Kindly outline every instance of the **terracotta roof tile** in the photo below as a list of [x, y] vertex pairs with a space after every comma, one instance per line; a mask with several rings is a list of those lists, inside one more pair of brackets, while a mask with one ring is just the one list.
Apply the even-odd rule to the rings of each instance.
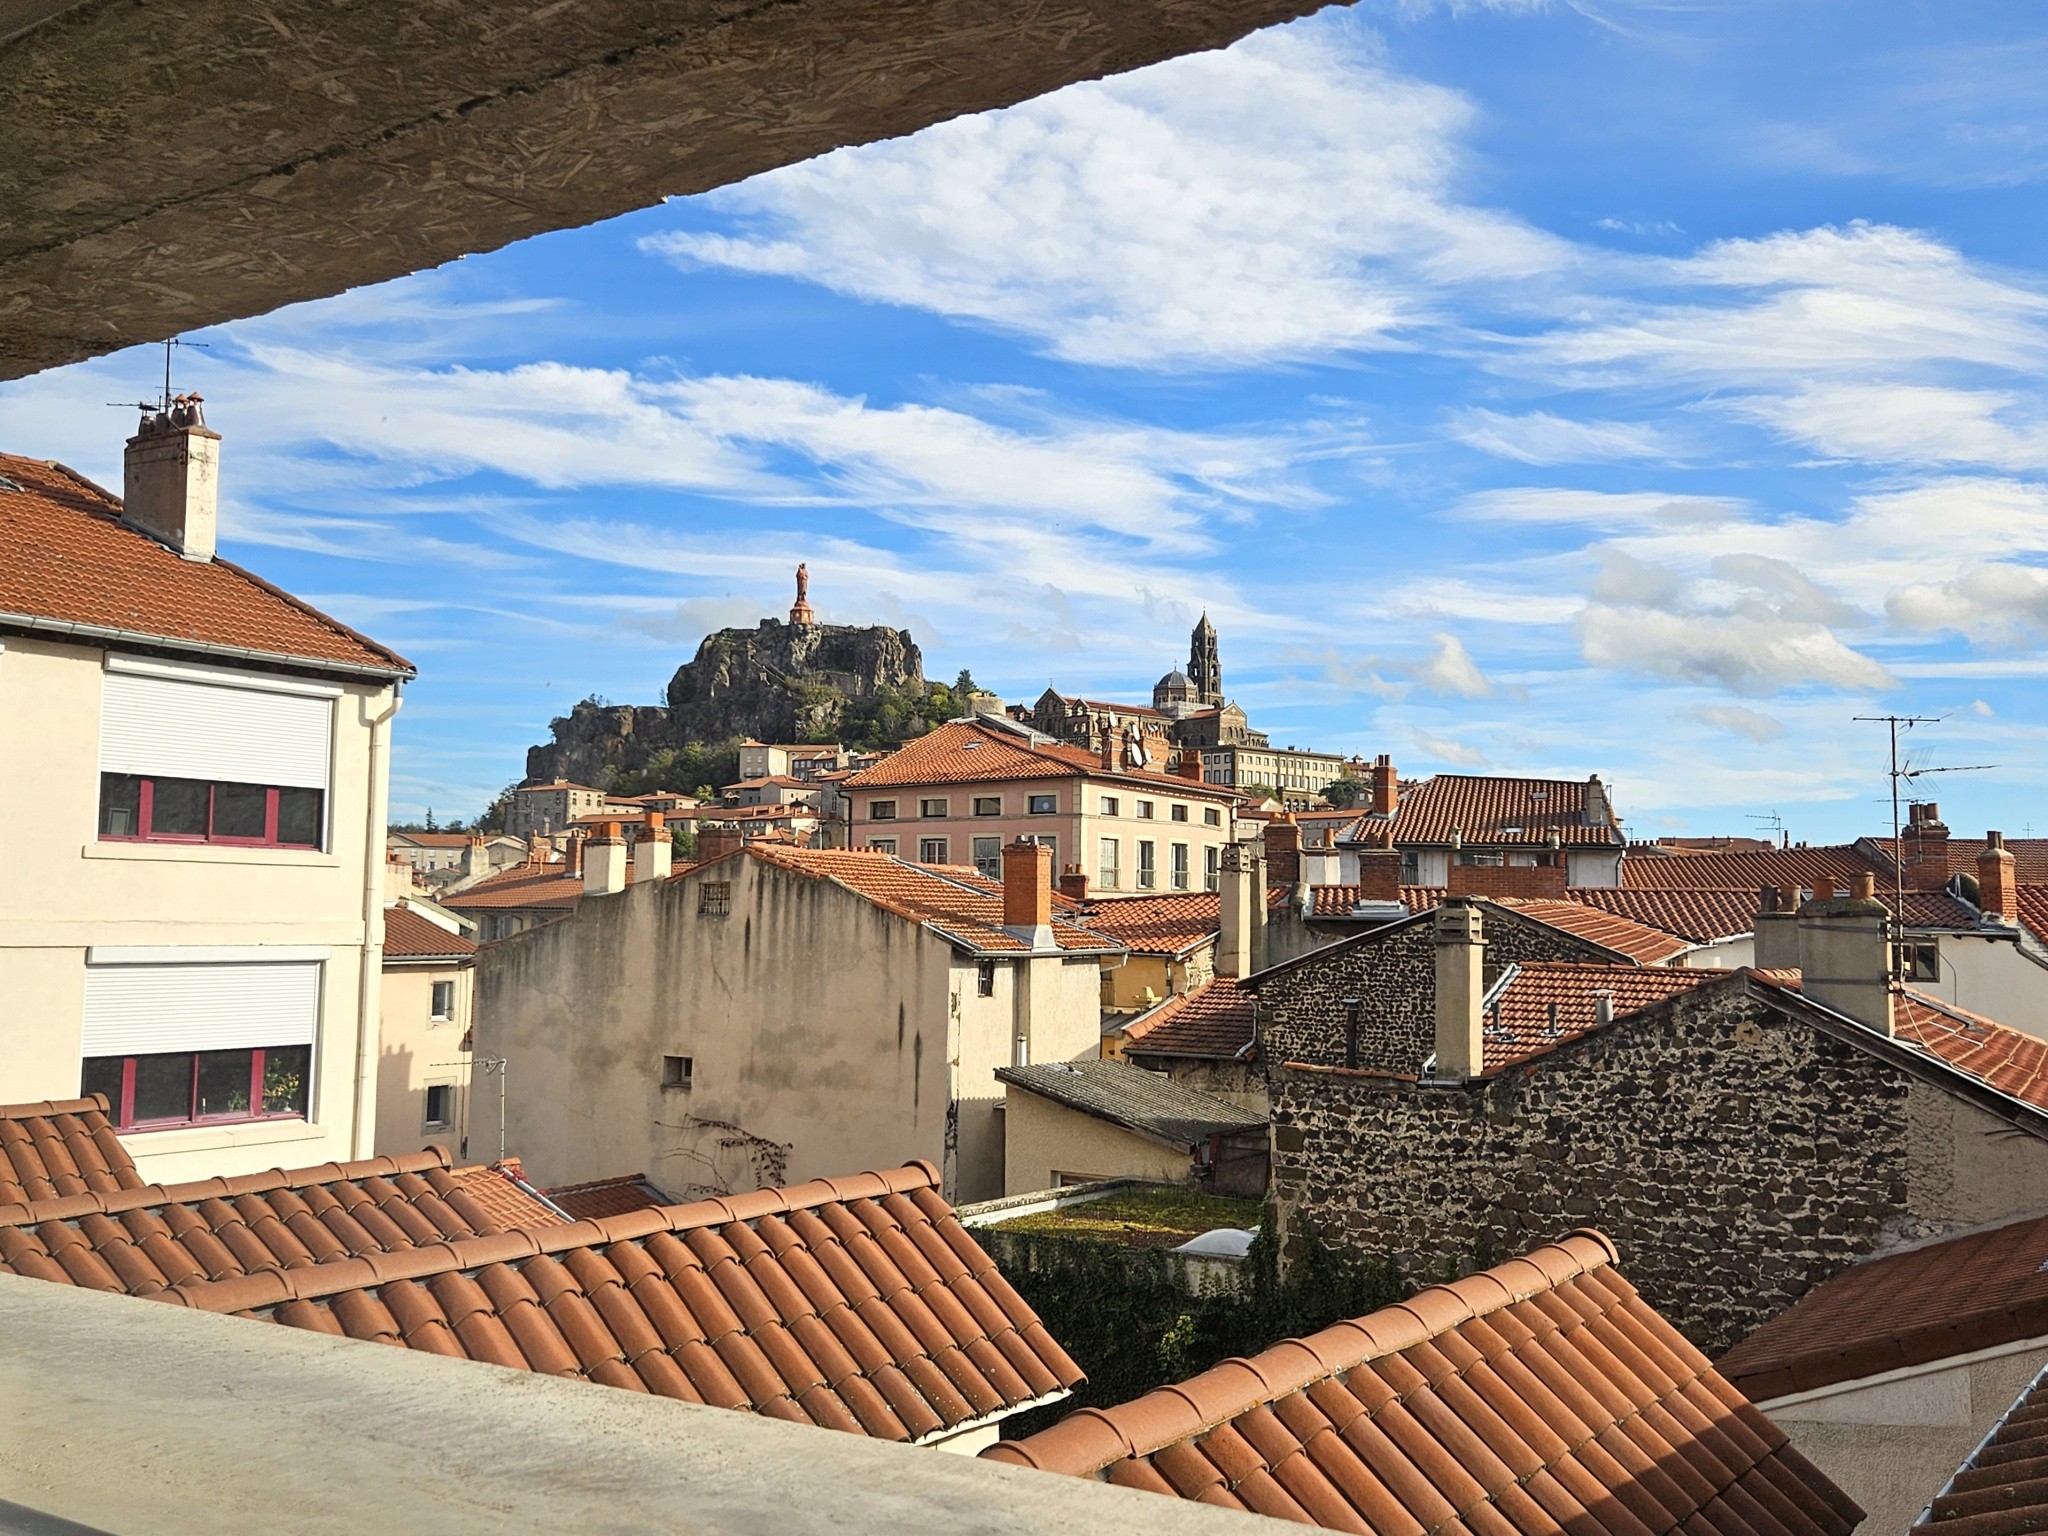
[[1563, 962], [1531, 962], [1504, 973], [1490, 996], [1484, 1028], [1485, 1068], [1490, 1074], [1538, 1057], [1599, 1027], [1596, 995], [1604, 991], [1613, 997], [1613, 1017], [1619, 1019], [1707, 983], [1729, 978], [1729, 971]]
[[1966, 1352], [2048, 1334], [2048, 1217], [2037, 1217], [1860, 1262], [1829, 1279], [1737, 1344], [1716, 1364], [1752, 1398], [1776, 1398]]
[[1009, 731], [968, 721], [947, 722], [852, 776], [846, 783], [851, 788], [915, 787], [1020, 779], [1087, 779], [1118, 780], [1165, 791], [1235, 800], [1236, 790], [1147, 770], [1103, 769], [1098, 755], [1083, 748], [1060, 744], [1031, 743]]
[[1220, 896], [1215, 892], [1182, 893], [1109, 898], [1097, 897], [1085, 922], [1091, 930], [1110, 936], [1135, 953], [1181, 955], [1218, 935], [1220, 920]]
[[0, 1106], [0, 1207], [88, 1193], [109, 1193], [142, 1187], [143, 1181], [107, 1118], [105, 1097], [97, 1094], [86, 1098]]
[[1660, 929], [1571, 900], [1546, 900], [1523, 898], [1487, 898], [1491, 902], [1624, 955], [1642, 965], [1658, 965], [1689, 949], [1688, 942]]
[[565, 1218], [562, 1210], [546, 1200], [512, 1167], [492, 1165], [452, 1169], [449, 1175], [494, 1225], [503, 1230], [562, 1224]]
[[[2004, 838], [2004, 848], [2015, 857], [2015, 878], [2027, 884], [2048, 884], [2048, 838], [2009, 838]], [[1950, 836], [1947, 840], [1948, 868], [1953, 873], [1975, 876], [1978, 858], [1988, 845], [1988, 839]], [[1889, 833], [1865, 840], [1881, 854], [1888, 854], [1893, 847]], [[1881, 890], [1886, 882], [1881, 878], [1878, 883]]]
[[[1403, 790], [1391, 828], [1396, 844], [1450, 844], [1454, 834], [1465, 844], [1543, 845], [1554, 831], [1563, 845], [1621, 847], [1625, 840], [1620, 827], [1609, 822], [1587, 823], [1588, 782], [1440, 774]], [[1346, 840], [1371, 841], [1388, 826], [1385, 820], [1368, 814], [1360, 817]]]
[[[1365, 898], [1364, 887], [1353, 883], [1312, 886], [1313, 914], [1316, 919], [1338, 919], [1352, 917], [1358, 903]], [[1430, 909], [1440, 904], [1447, 890], [1443, 887], [1416, 886], [1398, 886], [1400, 899], [1412, 913]]]
[[1793, 885], [1818, 892], [1825, 884], [1831, 893], [1846, 893], [1855, 874], [1871, 873], [1883, 889], [1886, 872], [1862, 850], [1851, 844], [1770, 850], [1656, 855], [1632, 851], [1622, 862], [1623, 886], [1633, 890], [1736, 889], [1749, 891], [1752, 899], [1762, 887]]
[[384, 910], [384, 952], [387, 957], [407, 958], [467, 958], [476, 954], [476, 943], [462, 935], [450, 932], [414, 910], [401, 906], [392, 906]]
[[[1567, 890], [1566, 899], [1698, 943], [1751, 934], [1761, 887], [1707, 887], [1688, 888], [1572, 887]], [[1944, 892], [1905, 892], [1904, 916], [1910, 928], [1961, 930], [1977, 926], [1977, 916], [1969, 906]], [[1881, 892], [1880, 898], [1890, 905], [1890, 892]]]
[[573, 911], [584, 895], [581, 876], [569, 874], [563, 865], [522, 863], [495, 874], [466, 889], [437, 897], [440, 904], [455, 911], [531, 908]]
[[637, 1173], [558, 1187], [547, 1191], [548, 1200], [575, 1220], [626, 1214], [631, 1211], [674, 1203], [660, 1190], [648, 1183], [644, 1175]]
[[160, 638], [167, 646], [196, 645], [393, 676], [413, 676], [410, 662], [225, 560], [191, 561], [120, 521], [121, 500], [71, 470], [47, 461], [0, 453], [0, 477], [19, 489], [0, 489], [0, 613], [53, 624], [124, 630]]
[[1170, 998], [1134, 1019], [1124, 1027], [1124, 1050], [1130, 1054], [1241, 1060], [1248, 1055], [1254, 1043], [1254, 994], [1240, 990], [1234, 978], [1211, 978], [1179, 996]]
[[1581, 1233], [1503, 1265], [1303, 1339], [1292, 1340], [1108, 1410], [1084, 1410], [1029, 1438], [992, 1447], [985, 1457], [1333, 1529], [1397, 1536], [1558, 1536], [1562, 1532], [1641, 1536], [1847, 1536], [1863, 1515], [1611, 1267], [1612, 1247], [1597, 1234]]
[[468, 1197], [443, 1170], [292, 1185], [289, 1174], [218, 1182], [219, 1196], [156, 1211], [141, 1203], [111, 1219], [36, 1208], [0, 1214], [0, 1268], [68, 1284], [88, 1284], [317, 1331], [545, 1372], [896, 1440], [915, 1440], [1065, 1394], [1083, 1377], [936, 1193], [937, 1170], [922, 1163], [896, 1170], [512, 1231], [484, 1230], [461, 1214]]
[[2015, 888], [2018, 921], [2036, 939], [2048, 944], [2048, 885], [2036, 884], [2019, 884]]
[[[897, 915], [928, 926], [950, 940], [975, 950], [1023, 953], [1029, 946], [1003, 928], [1001, 884], [968, 870], [915, 864], [884, 853], [852, 850], [817, 850], [749, 843], [744, 850], [753, 857], [810, 878], [828, 880]], [[1114, 952], [1122, 946], [1062, 915], [1064, 905], [1055, 899], [1052, 929], [1059, 948], [1076, 952]]]
[[1911, 1536], [1929, 1536], [1937, 1530], [1949, 1536], [2025, 1536], [2048, 1531], [2048, 1374], [2036, 1375], [1944, 1487], [1933, 1498], [1921, 1521], [1912, 1528]]

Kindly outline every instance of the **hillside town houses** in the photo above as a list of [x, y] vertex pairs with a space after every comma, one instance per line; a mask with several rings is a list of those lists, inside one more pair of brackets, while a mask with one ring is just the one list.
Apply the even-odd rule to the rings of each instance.
[[[1223, 692], [1220, 637], [1205, 615], [1147, 706], [1046, 693], [1027, 708], [981, 694], [890, 748], [740, 739], [732, 782], [682, 790], [540, 778], [516, 785], [484, 824], [452, 831], [389, 826], [390, 754], [412, 663], [218, 555], [219, 437], [185, 396], [146, 416], [127, 445], [121, 497], [50, 461], [0, 454], [0, 711], [25, 880], [0, 899], [0, 1301], [91, 1290], [223, 1315], [255, 1351], [274, 1325], [754, 1414], [1346, 1531], [1846, 1536], [1865, 1518], [1973, 1525], [2047, 1391], [2048, 839], [1953, 835], [1933, 802], [1912, 803], [1900, 833], [1819, 848], [1757, 839], [1633, 840], [1604, 778], [1462, 773], [1403, 778], [1394, 759], [1276, 747]], [[1083, 1409], [1091, 1370], [1021, 1293], [1041, 1278], [1008, 1224], [1140, 1192], [1250, 1213], [1184, 1245], [1241, 1298], [1313, 1261], [1385, 1264], [1408, 1298], [1325, 1326]], [[787, 630], [816, 624], [801, 583]]]

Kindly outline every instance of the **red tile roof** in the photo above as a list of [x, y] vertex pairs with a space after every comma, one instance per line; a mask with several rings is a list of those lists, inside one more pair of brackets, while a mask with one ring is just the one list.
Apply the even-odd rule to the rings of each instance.
[[107, 1118], [104, 1096], [0, 1106], [0, 1206], [92, 1193], [106, 1193], [142, 1187], [143, 1181]]
[[1492, 904], [1511, 909], [1521, 915], [1562, 930], [1628, 958], [1641, 965], [1658, 965], [1684, 952], [1692, 946], [1673, 934], [1574, 900], [1503, 898], [1486, 898]]
[[190, 561], [121, 521], [121, 500], [74, 472], [53, 462], [0, 453], [0, 477], [19, 489], [0, 488], [0, 624], [65, 634], [67, 626], [131, 632], [159, 639], [166, 647], [274, 658], [384, 677], [411, 677], [416, 670], [405, 659], [225, 560]]
[[1485, 1067], [1488, 1075], [1537, 1058], [1598, 1028], [1596, 993], [1612, 993], [1614, 1019], [1619, 1019], [1707, 983], [1728, 978], [1733, 972], [1570, 962], [1525, 962], [1496, 984], [1484, 1025]]
[[847, 779], [850, 788], [905, 788], [1014, 780], [1087, 778], [1106, 782], [1113, 780], [1167, 792], [1226, 799], [1236, 799], [1236, 790], [1151, 771], [1101, 767], [1099, 754], [1064, 744], [1031, 743], [1011, 732], [965, 720], [944, 724]]
[[[827, 880], [896, 915], [924, 925], [950, 941], [975, 951], [1024, 952], [1030, 946], [1004, 929], [1001, 884], [968, 871], [915, 864], [884, 853], [850, 850], [819, 850], [749, 843], [744, 850], [751, 856], [808, 878]], [[1112, 953], [1121, 948], [1114, 939], [1090, 931], [1062, 913], [1061, 904], [1055, 900], [1052, 927], [1057, 947], [1071, 952]]]
[[2017, 908], [2016, 919], [2036, 939], [2048, 944], [2048, 885], [2034, 884], [2021, 884], [2014, 887]]
[[[184, 1276], [158, 1296], [190, 1307], [701, 1402], [898, 1441], [925, 1439], [1064, 1394], [1083, 1376], [936, 1193], [937, 1169], [916, 1166], [513, 1232], [337, 1256], [326, 1262]], [[101, 1287], [123, 1288], [110, 1272]]]
[[[1358, 902], [1364, 898], [1364, 887], [1353, 883], [1312, 886], [1313, 916], [1319, 920], [1351, 917]], [[1400, 886], [1400, 898], [1411, 913], [1430, 909], [1440, 904], [1446, 892], [1445, 887], [1413, 886]]]
[[[2003, 847], [2014, 856], [2016, 879], [2031, 884], [2048, 883], [2048, 838], [2005, 838]], [[1947, 840], [1948, 868], [1954, 874], [1976, 875], [1978, 858], [1988, 845], [1988, 839], [1950, 836]], [[1880, 854], [1888, 855], [1893, 845], [1890, 835], [1886, 834], [1865, 841]], [[1881, 890], [1886, 882], [1881, 878], [1878, 883]]]
[[1658, 854], [1631, 851], [1622, 863], [1623, 886], [1630, 889], [1747, 889], [1753, 899], [1761, 887], [1794, 885], [1814, 891], [1847, 892], [1856, 873], [1872, 873], [1881, 889], [1885, 884], [1884, 871], [1863, 851], [1851, 844], [1758, 851]]
[[477, 945], [462, 934], [450, 932], [413, 909], [394, 905], [384, 910], [384, 953], [387, 958], [413, 959], [430, 958], [460, 959], [475, 956]]
[[[446, 1241], [492, 1236], [510, 1229], [473, 1198], [468, 1176], [488, 1170], [449, 1171], [445, 1153], [434, 1149], [407, 1155], [166, 1185], [147, 1185], [0, 1205], [0, 1271], [147, 1297], [184, 1285], [363, 1261], [365, 1256], [439, 1251]], [[557, 1225], [561, 1218], [523, 1199], [518, 1211]]]
[[505, 1163], [452, 1169], [449, 1175], [492, 1223], [505, 1230], [561, 1224], [565, 1217], [526, 1182], [519, 1171], [517, 1159], [507, 1159]]
[[[1588, 782], [1438, 774], [1403, 793], [1392, 825], [1396, 844], [1450, 844], [1455, 833], [1464, 845], [1491, 844], [1542, 846], [1554, 831], [1563, 845], [1621, 847], [1625, 840], [1621, 829], [1610, 821], [1592, 825], [1586, 821]], [[1353, 830], [1349, 840], [1370, 841], [1387, 823], [1367, 814]]]
[[468, 888], [438, 897], [439, 904], [453, 910], [535, 908], [553, 910], [573, 910], [583, 897], [582, 877], [567, 873], [565, 865], [523, 863], [493, 875]]
[[1863, 1514], [1612, 1268], [1612, 1245], [1585, 1231], [1478, 1275], [1423, 1291], [1408, 1301], [1235, 1361], [1108, 1410], [1083, 1409], [1045, 1431], [982, 1453], [995, 1459], [1332, 1529], [1388, 1536], [1758, 1536], [1847, 1536]]
[[1254, 1044], [1254, 995], [1239, 989], [1235, 978], [1215, 977], [1139, 1015], [1123, 1028], [1126, 1054], [1237, 1060], [1246, 1058]]
[[1220, 922], [1220, 896], [1215, 892], [1182, 893], [1095, 899], [1091, 913], [1085, 919], [1088, 928], [1110, 936], [1135, 953], [1180, 956], [1217, 936]]
[[[1761, 887], [1658, 888], [1571, 887], [1565, 892], [1568, 900], [1700, 943], [1752, 933]], [[1905, 892], [1904, 916], [1910, 928], [1958, 930], [1976, 927], [1978, 917], [1969, 906], [1943, 892]], [[1891, 894], [1881, 891], [1880, 897], [1889, 907]]]
[[664, 1193], [648, 1183], [644, 1175], [637, 1173], [558, 1187], [547, 1191], [547, 1198], [574, 1219], [590, 1219], [624, 1214], [631, 1211], [673, 1203]]
[[1716, 1363], [1752, 1399], [1775, 1398], [2048, 1334], [2048, 1217], [2037, 1217], [1859, 1262], [1811, 1290], [1794, 1305], [1750, 1334]]
[[1984, 1441], [1970, 1453], [1948, 1484], [1933, 1497], [1923, 1519], [1912, 1528], [1909, 1536], [1930, 1536], [1938, 1530], [1948, 1536], [2027, 1536], [2048, 1531], [2048, 1490], [2042, 1479], [2048, 1471], [2048, 1378], [2037, 1375], [2008, 1409]]

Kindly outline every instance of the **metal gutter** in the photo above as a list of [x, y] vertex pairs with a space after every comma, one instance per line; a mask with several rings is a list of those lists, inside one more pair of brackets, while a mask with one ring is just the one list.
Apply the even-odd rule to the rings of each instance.
[[379, 667], [272, 652], [99, 625], [0, 611], [0, 628], [16, 629], [29, 634], [241, 662], [261, 664], [387, 683], [416, 678], [418, 669], [408, 666]]

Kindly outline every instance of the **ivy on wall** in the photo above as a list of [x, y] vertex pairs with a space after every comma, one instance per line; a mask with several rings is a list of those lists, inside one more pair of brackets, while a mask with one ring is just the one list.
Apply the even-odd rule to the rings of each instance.
[[1089, 1377], [1068, 1400], [1005, 1419], [1002, 1432], [1010, 1439], [1037, 1432], [1082, 1406], [1109, 1407], [1190, 1376], [1233, 1356], [1253, 1354], [1271, 1345], [1399, 1301], [1412, 1291], [1393, 1260], [1330, 1250], [1310, 1231], [1299, 1231], [1283, 1273], [1271, 1222], [1263, 1225], [1234, 1280], [1209, 1280], [1168, 1249], [1127, 1247], [1072, 1237], [989, 1228], [975, 1233], [1007, 1278]]

